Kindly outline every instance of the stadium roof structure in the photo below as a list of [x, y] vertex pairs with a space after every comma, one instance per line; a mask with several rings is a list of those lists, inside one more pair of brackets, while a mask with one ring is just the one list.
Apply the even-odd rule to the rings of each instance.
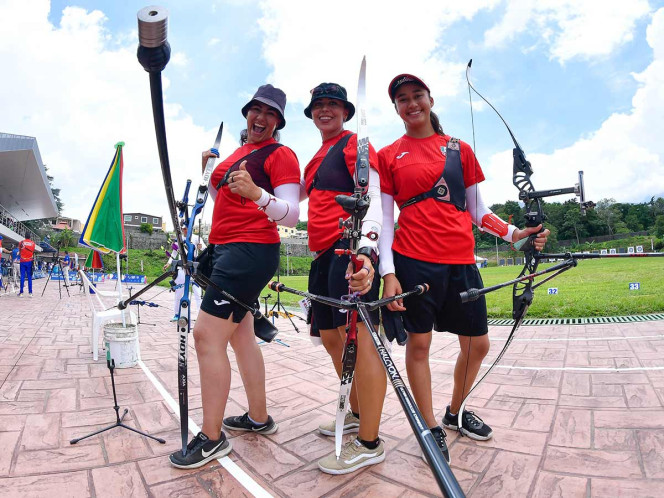
[[57, 208], [39, 151], [36, 138], [32, 137], [5, 133], [0, 133], [0, 205], [6, 209], [17, 221], [26, 221], [36, 219], [49, 218], [57, 216]]

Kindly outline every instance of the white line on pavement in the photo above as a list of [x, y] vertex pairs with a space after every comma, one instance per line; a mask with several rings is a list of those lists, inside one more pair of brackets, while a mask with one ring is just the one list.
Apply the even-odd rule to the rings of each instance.
[[[627, 340], [650, 339], [663, 339], [664, 335], [637, 336], [621, 336], [599, 337], [593, 337], [581, 338], [577, 337], [571, 338], [515, 338], [513, 342], [574, 342], [597, 341], [608, 341]], [[490, 337], [492, 341], [500, 340], [504, 341], [508, 338], [505, 337]]]
[[[659, 371], [664, 370], [664, 366], [644, 367], [551, 367], [535, 366], [531, 367], [527, 366], [518, 366], [502, 365], [498, 364], [494, 368], [521, 370], [536, 370], [562, 371], [597, 372], [626, 372], [649, 371]], [[447, 364], [452, 365], [456, 364], [456, 360], [444, 360], [430, 359], [430, 363]], [[393, 354], [392, 357], [405, 358], [405, 355], [397, 354]], [[489, 367], [491, 364], [482, 363], [482, 367]]]
[[[271, 497], [272, 495], [255, 481], [234, 462], [227, 456], [217, 459], [221, 465], [239, 482], [253, 495], [258, 498]], [[149, 369], [142, 360], [138, 360], [138, 364], [162, 396], [175, 415], [179, 418], [179, 406], [173, 398]], [[197, 434], [201, 430], [189, 416], [188, 421], [188, 426], [192, 434]]]

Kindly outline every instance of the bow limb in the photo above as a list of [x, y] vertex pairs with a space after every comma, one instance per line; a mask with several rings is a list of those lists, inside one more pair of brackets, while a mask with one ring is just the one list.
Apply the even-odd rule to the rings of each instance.
[[[503, 347], [493, 362], [481, 377], [462, 399], [458, 414], [458, 424], [459, 430], [462, 426], [463, 419], [462, 417], [466, 402], [470, 396], [474, 391], [491, 372], [500, 361], [511, 344], [516, 332], [521, 325], [526, 315], [533, 298], [532, 280], [529, 279], [524, 282], [518, 282], [514, 284], [513, 291], [513, 318], [515, 322], [511, 330]], [[519, 276], [520, 278], [529, 274], [535, 273], [538, 265], [538, 258], [531, 258], [531, 264], [527, 263], [522, 270]]]
[[[473, 86], [470, 77], [472, 58], [467, 65], [466, 76], [470, 97], [470, 89], [474, 92], [494, 110], [505, 126], [514, 144], [513, 155], [513, 183], [519, 191], [519, 198], [527, 205], [526, 226], [537, 226], [542, 223], [545, 217], [542, 211], [542, 205], [539, 198], [532, 198], [528, 195], [536, 191], [530, 180], [532, 173], [530, 162], [526, 160], [524, 152], [508, 124], [498, 110]], [[458, 426], [460, 431], [463, 425], [463, 412], [467, 399], [489, 374], [502, 358], [510, 345], [515, 334], [525, 317], [533, 298], [533, 280], [528, 278], [522, 281], [515, 282], [513, 286], [513, 318], [515, 322], [503, 347], [492, 364], [463, 398], [458, 413]], [[518, 278], [530, 275], [536, 272], [538, 264], [537, 251], [533, 243], [534, 235], [524, 244], [524, 254], [525, 264]], [[465, 392], [468, 363], [467, 364], [463, 389]], [[468, 344], [468, 362], [472, 337]], [[471, 101], [471, 117], [472, 115], [472, 99]], [[474, 123], [473, 125], [473, 138], [474, 134]]]
[[[366, 121], [366, 58], [363, 58], [359, 74], [357, 103], [358, 111], [357, 156], [354, 176], [355, 186], [353, 196], [338, 195], [335, 199], [351, 217], [339, 224], [344, 227], [343, 236], [349, 240], [349, 249], [335, 249], [335, 254], [344, 254], [349, 255], [354, 274], [362, 268], [363, 264], [358, 257], [359, 244], [361, 236], [362, 222], [369, 206], [369, 200], [367, 195], [369, 175], [369, 142]], [[346, 336], [342, 358], [341, 380], [335, 420], [335, 455], [339, 458], [341, 450], [344, 420], [349, 402], [355, 368], [358, 347], [357, 336], [357, 323], [358, 313], [356, 309], [347, 313]], [[351, 300], [359, 301], [359, 296], [352, 292], [349, 280], [349, 293]]]
[[466, 72], [466, 78], [469, 88], [473, 90], [481, 99], [491, 107], [501, 120], [507, 129], [516, 147], [521, 150], [521, 148], [512, 131], [508, 124], [503, 117], [495, 107], [475, 88], [471, 81], [470, 76], [471, 69], [472, 63], [472, 59], [470, 59], [467, 65]]

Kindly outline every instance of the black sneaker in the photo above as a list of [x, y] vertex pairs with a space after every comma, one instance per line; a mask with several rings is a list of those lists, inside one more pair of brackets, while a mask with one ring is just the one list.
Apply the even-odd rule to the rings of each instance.
[[278, 426], [269, 415], [267, 421], [263, 424], [256, 424], [250, 420], [248, 412], [240, 416], [232, 416], [223, 419], [223, 427], [229, 430], [240, 431], [248, 431], [267, 435], [275, 433], [278, 428]]
[[[446, 442], [446, 434], [444, 430], [439, 426], [430, 429], [431, 432], [437, 444], [437, 445], [446, 461], [450, 465], [451, 461], [448, 448]], [[422, 455], [422, 459], [427, 463], [428, 463], [423, 452]]]
[[491, 438], [493, 433], [491, 428], [486, 424], [475, 413], [471, 411], [464, 410], [462, 418], [462, 426], [459, 430], [458, 423], [458, 416], [452, 416], [450, 412], [450, 406], [448, 405], [446, 409], [446, 413], [442, 420], [443, 426], [449, 429], [458, 431], [474, 440], [487, 440]]
[[187, 448], [186, 455], [183, 456], [181, 450], [176, 451], [169, 456], [170, 463], [175, 467], [185, 469], [191, 469], [200, 467], [213, 460], [227, 455], [232, 449], [230, 442], [226, 439], [225, 435], [222, 431], [220, 439], [215, 441], [210, 440], [204, 433], [200, 432], [188, 443]]

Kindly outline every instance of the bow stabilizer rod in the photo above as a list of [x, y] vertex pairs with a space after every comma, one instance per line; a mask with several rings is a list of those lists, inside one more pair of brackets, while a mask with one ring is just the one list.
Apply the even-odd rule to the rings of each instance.
[[[178, 218], [178, 204], [175, 199], [170, 165], [167, 147], [161, 73], [169, 62], [171, 50], [167, 39], [168, 23], [168, 12], [164, 7], [150, 6], [142, 9], [137, 13], [139, 41], [137, 56], [140, 63], [149, 75], [152, 106], [156, 137], [164, 185], [170, 213], [176, 236], [180, 260], [184, 265], [186, 279], [190, 276], [190, 268], [187, 262], [187, 251]], [[182, 318], [178, 322], [178, 389], [180, 425], [183, 455], [186, 454], [188, 435], [187, 342], [190, 329], [190, 320]], [[277, 330], [260, 312], [227, 293], [201, 275], [196, 275], [195, 279], [211, 285], [221, 292], [226, 298], [242, 306], [253, 314], [257, 335], [269, 342], [276, 334]], [[183, 206], [185, 220], [189, 222], [185, 206]], [[193, 234], [193, 226], [189, 226], [189, 235]], [[191, 239], [186, 242], [191, 251]], [[186, 296], [188, 310], [188, 296]], [[198, 198], [201, 192], [199, 187]]]

